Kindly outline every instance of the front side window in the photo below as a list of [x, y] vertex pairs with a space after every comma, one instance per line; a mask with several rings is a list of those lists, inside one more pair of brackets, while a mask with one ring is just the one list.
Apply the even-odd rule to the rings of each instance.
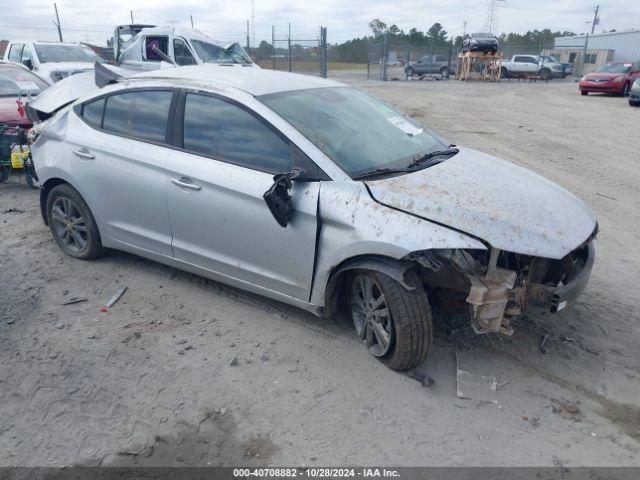
[[132, 91], [114, 94], [107, 97], [102, 128], [108, 132], [127, 137], [133, 137], [144, 140], [161, 143], [165, 141], [165, 137], [169, 113], [173, 92], [168, 90], [149, 90], [147, 91]]
[[21, 62], [22, 51], [24, 46], [23, 44], [12, 44], [9, 53], [9, 60], [15, 62]]
[[188, 151], [209, 156], [215, 159], [232, 163], [268, 173], [279, 173], [291, 170], [290, 143], [273, 130], [261, 119], [239, 106], [216, 97], [190, 93], [186, 95], [183, 134], [183, 147]]
[[195, 65], [197, 63], [191, 52], [185, 42], [181, 39], [174, 39], [173, 43], [174, 51], [174, 55], [176, 63], [181, 66], [191, 65]]
[[79, 45], [65, 44], [36, 44], [35, 49], [40, 63], [78, 62], [88, 62], [92, 63], [99, 60], [99, 58], [90, 48]]
[[409, 162], [417, 157], [433, 151], [446, 149], [447, 145], [434, 134], [417, 123], [381, 102], [358, 90], [346, 87], [331, 87], [283, 92], [261, 96], [258, 99], [295, 127], [340, 167], [352, 176], [380, 168], [397, 168], [406, 167]]
[[163, 53], [168, 56], [168, 36], [149, 36], [145, 38], [145, 56], [146, 60], [153, 61], [161, 61], [165, 59], [157, 52], [159, 51]]

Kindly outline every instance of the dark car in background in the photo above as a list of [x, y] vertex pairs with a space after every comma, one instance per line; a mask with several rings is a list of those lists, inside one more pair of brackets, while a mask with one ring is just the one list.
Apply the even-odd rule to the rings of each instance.
[[425, 55], [416, 61], [408, 63], [405, 68], [405, 74], [409, 77], [416, 75], [435, 74], [439, 74], [444, 78], [449, 76], [449, 57], [444, 55]]
[[637, 78], [640, 78], [640, 65], [636, 62], [612, 62], [601, 66], [593, 72], [582, 77], [579, 83], [579, 89], [582, 95], [586, 95], [591, 92], [615, 94], [625, 96], [629, 94], [632, 85]]
[[473, 52], [492, 53], [496, 53], [498, 50], [498, 40], [493, 34], [484, 32], [472, 33], [469, 37], [464, 39], [463, 44], [463, 52]]
[[5, 63], [0, 62], [0, 125], [21, 126], [27, 128], [31, 127], [32, 123], [27, 117], [24, 111], [24, 105], [29, 98], [36, 96], [49, 86], [46, 83], [26, 68], [17, 64]]
[[637, 107], [640, 106], [640, 78], [637, 78], [631, 88], [630, 93], [629, 100], [629, 105]]

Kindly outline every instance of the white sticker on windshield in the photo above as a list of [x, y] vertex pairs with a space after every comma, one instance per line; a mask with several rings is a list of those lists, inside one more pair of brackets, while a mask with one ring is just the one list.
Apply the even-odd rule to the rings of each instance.
[[392, 117], [387, 119], [388, 123], [389, 122], [401, 130], [409, 135], [414, 136], [419, 134], [423, 132], [422, 128], [416, 126], [404, 118], [400, 116], [395, 116], [397, 117]]
[[25, 81], [15, 81], [16, 84], [20, 90], [39, 90], [38, 86], [33, 82]]

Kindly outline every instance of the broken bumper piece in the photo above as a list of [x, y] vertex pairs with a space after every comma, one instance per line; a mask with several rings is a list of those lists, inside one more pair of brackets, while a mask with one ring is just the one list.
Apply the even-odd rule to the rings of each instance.
[[584, 290], [589, 280], [595, 259], [595, 247], [592, 241], [588, 246], [588, 255], [585, 264], [577, 275], [567, 284], [555, 287], [541, 284], [534, 283], [530, 284], [527, 290], [527, 309], [555, 313], [563, 310], [574, 303], [577, 298]]

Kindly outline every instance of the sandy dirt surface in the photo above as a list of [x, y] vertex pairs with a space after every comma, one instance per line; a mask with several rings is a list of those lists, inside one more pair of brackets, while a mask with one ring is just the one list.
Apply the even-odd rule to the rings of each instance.
[[[575, 83], [523, 84], [467, 84], [456, 82], [354, 82], [407, 112], [453, 142], [512, 160], [560, 183], [590, 204], [599, 218], [598, 256], [590, 285], [573, 310], [549, 317], [528, 317], [517, 322], [514, 337], [475, 336], [465, 323], [437, 317], [433, 351], [427, 363], [407, 375], [390, 371], [370, 357], [343, 320], [320, 320], [302, 311], [123, 253], [114, 252], [96, 262], [82, 262], [63, 256], [40, 219], [38, 192], [19, 182], [0, 187], [0, 465], [285, 465], [640, 465], [640, 345], [638, 285], [640, 281], [640, 174], [638, 142], [639, 109], [631, 109], [623, 98], [578, 95]], [[471, 399], [457, 399], [456, 370], [458, 366], [480, 385], [467, 390]], [[129, 289], [109, 313], [100, 313], [100, 307], [123, 284]], [[547, 355], [538, 350], [542, 334], [549, 334]], [[87, 297], [86, 303], [61, 305], [71, 297]]]

